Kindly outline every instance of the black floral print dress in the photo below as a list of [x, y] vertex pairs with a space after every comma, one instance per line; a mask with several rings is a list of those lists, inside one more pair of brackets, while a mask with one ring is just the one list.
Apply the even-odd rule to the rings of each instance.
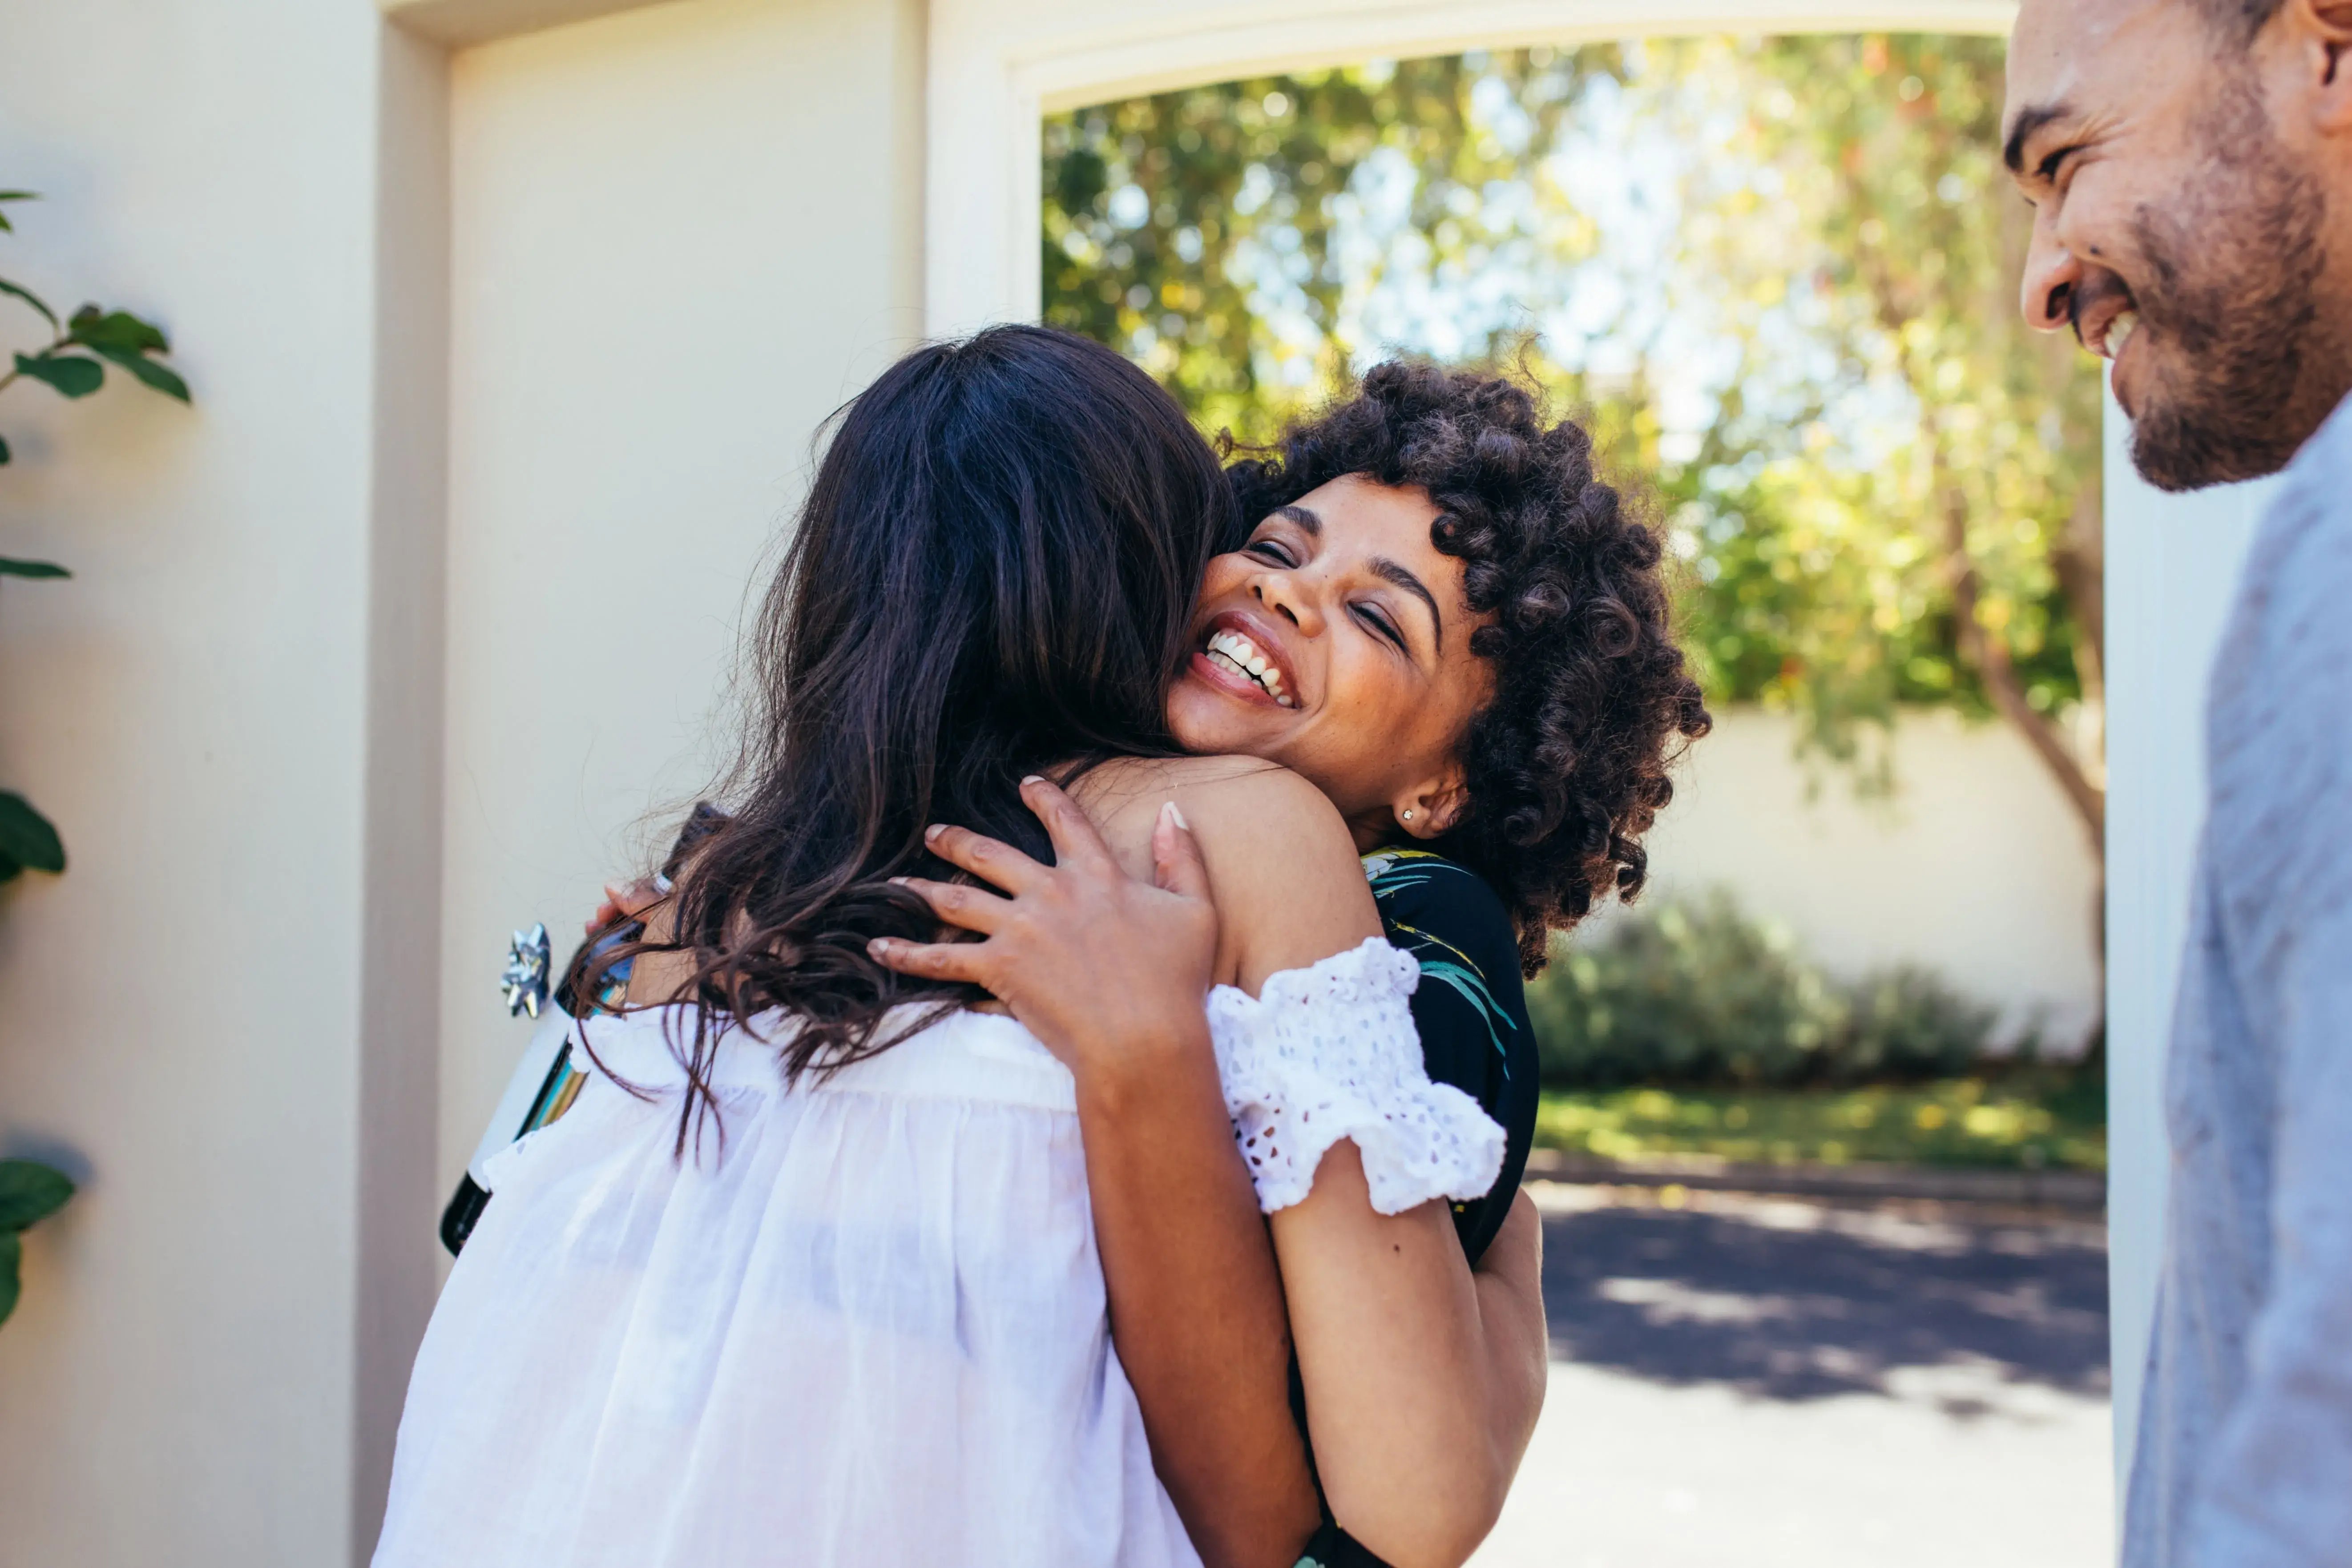
[[1481, 878], [1441, 855], [1419, 849], [1385, 849], [1362, 858], [1388, 941], [1417, 960], [1423, 977], [1411, 1004], [1429, 1076], [1470, 1094], [1507, 1132], [1506, 1158], [1496, 1185], [1485, 1198], [1454, 1205], [1457, 1231], [1474, 1266], [1500, 1227], [1521, 1182], [1536, 1121], [1538, 1098], [1537, 1048], [1528, 1016], [1516, 932], [1498, 897]]

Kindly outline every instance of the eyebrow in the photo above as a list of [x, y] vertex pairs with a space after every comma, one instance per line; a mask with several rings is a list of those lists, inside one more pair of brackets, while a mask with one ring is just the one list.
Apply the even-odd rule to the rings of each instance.
[[[1433, 642], [1437, 650], [1443, 652], [1444, 616], [1433, 594], [1416, 574], [1391, 558], [1375, 556], [1369, 564], [1373, 574], [1419, 598], [1428, 609], [1432, 623]], [[1314, 510], [1294, 503], [1276, 509], [1274, 515], [1288, 521], [1314, 538], [1321, 538], [1323, 521]]]
[[1379, 576], [1419, 598], [1426, 605], [1432, 620], [1433, 640], [1438, 650], [1443, 648], [1444, 619], [1436, 600], [1420, 578], [1402, 564], [1388, 558], [1376, 556], [1369, 563], [1370, 570]]
[[2026, 144], [2032, 136], [2055, 121], [2070, 117], [2074, 111], [2070, 106], [2061, 103], [2033, 107], [2021, 112], [2013, 125], [2004, 145], [2004, 161], [2011, 174], [2021, 177], [2025, 174], [2024, 154]]

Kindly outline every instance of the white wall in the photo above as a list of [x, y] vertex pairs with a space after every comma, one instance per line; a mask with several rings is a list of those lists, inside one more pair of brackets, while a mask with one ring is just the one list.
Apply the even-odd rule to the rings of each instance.
[[[0, 270], [72, 303], [91, 295], [159, 317], [198, 396], [192, 411], [127, 387], [70, 407], [19, 388], [0, 407], [19, 461], [0, 473], [0, 552], [65, 559], [75, 582], [0, 584], [0, 785], [21, 787], [60, 822], [73, 867], [0, 893], [0, 1142], [75, 1169], [84, 1193], [29, 1239], [25, 1302], [0, 1339], [0, 1564], [199, 1568], [362, 1562], [373, 1536], [401, 1388], [436, 1280], [433, 1219], [517, 1040], [499, 1026], [488, 984], [508, 922], [579, 918], [597, 874], [625, 864], [630, 818], [698, 772], [697, 743], [751, 563], [793, 506], [814, 424], [917, 330], [920, 258], [920, 29], [918, 0], [699, 0], [481, 49], [458, 60], [453, 202], [449, 58], [359, 0], [0, 0], [0, 183], [47, 193], [0, 249]], [[411, 19], [445, 38], [472, 40], [614, 0], [431, 0]]]
[[1797, 753], [1797, 727], [1790, 717], [1750, 709], [1717, 713], [1715, 731], [1695, 747], [1676, 778], [1676, 795], [1649, 838], [1654, 882], [1643, 905], [1725, 885], [1753, 912], [1784, 921], [1816, 959], [1845, 977], [1901, 962], [1923, 964], [2002, 1012], [2001, 1039], [2038, 1024], [2048, 1045], [2071, 1049], [2097, 1016], [2099, 979], [2095, 945], [2096, 864], [2087, 833], [2027, 745], [2010, 727], [1934, 712], [1906, 717], [1896, 731], [1896, 790], [1889, 798], [1859, 798], [1848, 774]]
[[529, 1030], [503, 1015], [495, 983], [510, 930], [542, 918], [568, 948], [603, 879], [640, 865], [648, 811], [691, 798], [723, 750], [722, 685], [734, 658], [739, 615], [800, 494], [816, 425], [919, 334], [919, 9], [913, 0], [688, 0], [462, 52], [453, 68], [454, 223], [446, 792], [442, 997], [442, 1174], [456, 1180]]
[[[72, 861], [62, 879], [29, 877], [0, 897], [0, 1116], [10, 1152], [48, 1153], [85, 1177], [74, 1205], [29, 1237], [24, 1305], [0, 1332], [0, 1557], [10, 1565], [322, 1564], [343, 1557], [350, 1526], [366, 760], [374, 366], [379, 19], [368, 5], [312, 0], [0, 0], [0, 184], [41, 190], [0, 244], [0, 269], [70, 307], [89, 297], [150, 312], [169, 329], [197, 400], [192, 411], [124, 384], [73, 406], [21, 385], [0, 402], [17, 462], [0, 471], [0, 552], [65, 561], [75, 581], [0, 585], [0, 782], [21, 789], [59, 822]], [[5, 342], [25, 347], [32, 322], [10, 312]]]

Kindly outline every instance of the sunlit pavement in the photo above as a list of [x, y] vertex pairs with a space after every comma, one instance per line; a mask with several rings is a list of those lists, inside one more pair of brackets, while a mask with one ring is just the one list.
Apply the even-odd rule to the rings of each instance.
[[1473, 1562], [1480, 1568], [2103, 1568], [2112, 1558], [2112, 1485], [2107, 1390], [2105, 1236], [2095, 1221], [1956, 1205], [1829, 1205], [1804, 1200], [1541, 1184], [1553, 1364], [1542, 1421], [1498, 1528]]

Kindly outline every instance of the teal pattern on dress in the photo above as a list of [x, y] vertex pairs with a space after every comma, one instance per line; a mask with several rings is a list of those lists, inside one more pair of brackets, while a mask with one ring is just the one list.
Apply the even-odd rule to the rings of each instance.
[[1508, 1077], [1507, 1058], [1501, 1029], [1517, 1031], [1517, 1025], [1497, 1005], [1483, 971], [1466, 953], [1440, 938], [1389, 917], [1385, 906], [1391, 899], [1408, 889], [1427, 886], [1441, 876], [1450, 875], [1477, 879], [1473, 872], [1442, 856], [1418, 849], [1388, 848], [1360, 857], [1376, 904], [1382, 905], [1383, 921], [1390, 931], [1407, 939], [1402, 943], [1418, 962], [1424, 980], [1447, 984], [1468, 1002], [1485, 1021], [1492, 1046], [1505, 1060], [1504, 1074]]

